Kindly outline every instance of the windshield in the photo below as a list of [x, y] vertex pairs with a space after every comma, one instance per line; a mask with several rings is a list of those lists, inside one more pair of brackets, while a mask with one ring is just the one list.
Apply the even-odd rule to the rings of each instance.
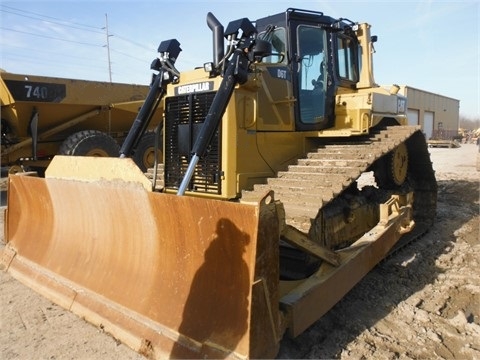
[[297, 52], [299, 55], [299, 69], [298, 74], [300, 118], [301, 122], [308, 124], [315, 124], [323, 121], [325, 116], [326, 65], [324, 61], [325, 57], [325, 31], [320, 28], [311, 26], [301, 25], [297, 29]]

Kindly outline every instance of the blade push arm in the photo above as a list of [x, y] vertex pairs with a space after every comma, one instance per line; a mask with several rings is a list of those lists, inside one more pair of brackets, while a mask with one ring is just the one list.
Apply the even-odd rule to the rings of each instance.
[[179, 76], [179, 72], [175, 69], [174, 64], [181, 50], [180, 43], [175, 39], [161, 42], [158, 49], [159, 57], [153, 61], [151, 68], [160, 72], [154, 78], [147, 97], [131, 127], [129, 132], [120, 150], [120, 157], [123, 158], [130, 156], [147, 128], [153, 115], [166, 91], [166, 86], [170, 83], [178, 81]]

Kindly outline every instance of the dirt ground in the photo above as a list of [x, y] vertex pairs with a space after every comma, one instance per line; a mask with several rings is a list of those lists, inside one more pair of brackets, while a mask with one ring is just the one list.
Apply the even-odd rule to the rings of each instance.
[[[465, 144], [458, 148], [431, 148], [430, 152], [439, 187], [437, 219], [434, 228], [418, 241], [404, 248], [381, 263], [326, 315], [296, 339], [284, 338], [278, 358], [399, 359], [480, 359], [480, 230], [479, 199], [480, 159], [477, 147], [472, 144]], [[1, 308], [0, 349], [2, 359], [142, 359], [142, 357], [97, 328], [46, 300], [18, 282], [6, 273], [0, 271], [0, 304]]]

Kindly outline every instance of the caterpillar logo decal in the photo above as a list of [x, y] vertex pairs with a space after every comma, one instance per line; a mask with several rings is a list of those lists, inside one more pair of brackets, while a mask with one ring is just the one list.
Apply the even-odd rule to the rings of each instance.
[[212, 81], [206, 81], [208, 82], [191, 83], [193, 84], [182, 85], [175, 88], [175, 95], [183, 95], [193, 93], [212, 91], [214, 86], [214, 82]]

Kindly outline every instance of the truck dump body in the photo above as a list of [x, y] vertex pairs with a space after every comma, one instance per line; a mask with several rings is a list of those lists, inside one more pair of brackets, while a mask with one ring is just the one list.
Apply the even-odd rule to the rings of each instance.
[[[62, 143], [71, 135], [86, 130], [94, 130], [107, 134], [117, 141], [119, 146], [130, 128], [135, 117], [149, 91], [149, 87], [145, 85], [124, 84], [19, 74], [0, 72], [1, 79], [2, 133], [2, 166], [21, 165], [19, 164], [46, 167], [48, 161], [41, 163], [40, 160], [47, 160], [58, 154]], [[157, 116], [152, 123], [152, 127], [159, 122], [161, 117]]]

